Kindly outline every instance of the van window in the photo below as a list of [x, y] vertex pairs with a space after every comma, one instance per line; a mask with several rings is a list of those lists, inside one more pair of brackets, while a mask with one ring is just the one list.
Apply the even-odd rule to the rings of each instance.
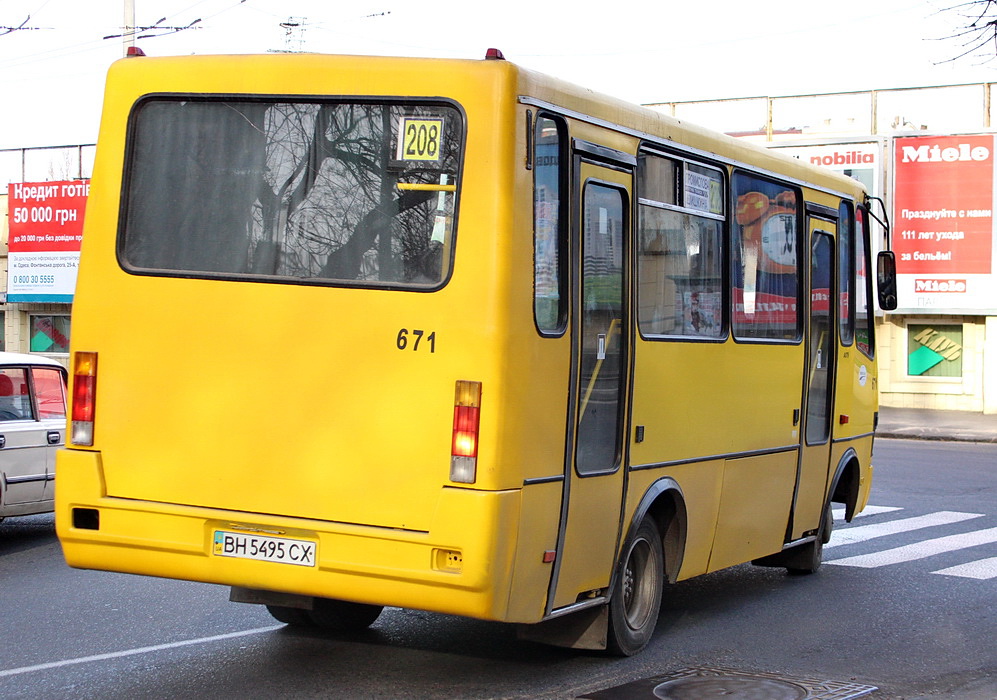
[[155, 97], [141, 102], [131, 117], [118, 253], [122, 266], [131, 272], [189, 277], [219, 277], [274, 282], [435, 288], [448, 278], [463, 133], [461, 113], [446, 104], [389, 104], [377, 102], [306, 102]]

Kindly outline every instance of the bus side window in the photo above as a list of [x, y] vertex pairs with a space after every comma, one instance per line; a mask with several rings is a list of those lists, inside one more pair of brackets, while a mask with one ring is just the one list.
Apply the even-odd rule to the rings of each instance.
[[858, 348], [869, 358], [873, 358], [875, 349], [874, 334], [874, 314], [870, 304], [873, 297], [872, 286], [872, 277], [870, 273], [870, 250], [869, 231], [865, 224], [866, 220], [864, 209], [860, 208], [856, 211], [854, 248], [855, 298], [854, 304], [855, 324], [855, 341]]
[[856, 278], [855, 273], [856, 256], [853, 252], [855, 237], [854, 210], [851, 202], [843, 201], [839, 207], [839, 214], [837, 234], [838, 240], [838, 275], [839, 331], [841, 345], [851, 345], [854, 339], [855, 323], [854, 307]]
[[802, 338], [802, 307], [800, 300], [800, 198], [796, 190], [785, 185], [744, 174], [735, 174], [733, 187], [735, 210], [732, 244], [732, 258], [733, 326], [735, 339], [794, 341]]
[[559, 335], [565, 330], [567, 318], [567, 277], [565, 267], [567, 252], [567, 210], [564, 204], [567, 188], [566, 130], [562, 120], [540, 114], [536, 121], [534, 137], [534, 311], [537, 328], [544, 334]]
[[638, 160], [639, 229], [638, 234], [638, 320], [641, 333], [646, 337], [675, 337], [721, 339], [725, 333], [722, 282], [723, 260], [723, 223], [725, 192], [723, 175], [719, 169], [650, 154], [642, 154]]

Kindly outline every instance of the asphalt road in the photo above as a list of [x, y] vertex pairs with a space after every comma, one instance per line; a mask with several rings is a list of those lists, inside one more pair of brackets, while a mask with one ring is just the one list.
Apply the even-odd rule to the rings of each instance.
[[51, 515], [8, 520], [0, 526], [0, 698], [259, 698], [284, 697], [405, 698], [579, 697], [685, 669], [716, 668], [878, 687], [868, 698], [959, 698], [985, 700], [997, 699], [997, 648], [994, 643], [997, 574], [997, 445], [879, 440], [871, 509], [848, 526], [839, 521], [819, 574], [790, 578], [782, 570], [740, 566], [669, 587], [655, 636], [643, 654], [625, 660], [519, 642], [511, 626], [390, 608], [363, 637], [346, 639], [288, 630], [258, 607], [227, 602], [227, 589], [213, 586], [68, 569], [62, 560]]

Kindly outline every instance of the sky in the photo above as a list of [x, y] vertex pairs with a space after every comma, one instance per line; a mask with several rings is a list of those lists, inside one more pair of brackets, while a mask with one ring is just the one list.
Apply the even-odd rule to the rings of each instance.
[[[965, 50], [952, 36], [966, 21], [953, 7], [962, 0], [836, 0], [832, 3], [791, 0], [703, 0], [682, 3], [665, 0], [614, 0], [596, 3], [543, 2], [539, 0], [421, 0], [134, 0], [138, 46], [149, 56], [301, 50], [324, 53], [482, 58], [489, 47], [499, 48], [508, 60], [626, 100], [642, 103], [758, 96], [775, 96], [997, 81], [997, 62], [988, 55], [951, 60]], [[123, 55], [124, 0], [0, 0], [0, 149], [96, 142], [103, 85], [108, 66]]]

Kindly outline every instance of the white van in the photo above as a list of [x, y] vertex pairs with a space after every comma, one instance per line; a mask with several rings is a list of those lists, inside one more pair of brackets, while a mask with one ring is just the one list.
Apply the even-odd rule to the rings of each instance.
[[64, 443], [66, 424], [66, 397], [67, 371], [57, 361], [34, 355], [0, 352], [0, 520], [6, 517], [51, 512], [54, 505], [55, 453]]

